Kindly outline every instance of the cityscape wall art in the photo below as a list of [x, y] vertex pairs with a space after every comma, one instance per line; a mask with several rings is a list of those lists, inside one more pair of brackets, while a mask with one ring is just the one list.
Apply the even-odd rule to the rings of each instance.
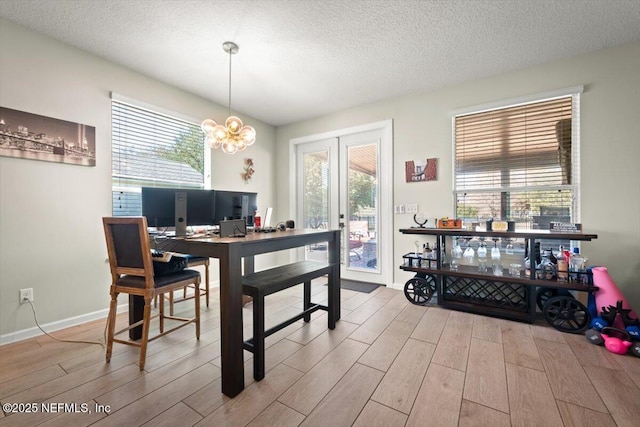
[[64, 163], [87, 166], [96, 166], [95, 149], [95, 127], [11, 109], [0, 106], [0, 156]]

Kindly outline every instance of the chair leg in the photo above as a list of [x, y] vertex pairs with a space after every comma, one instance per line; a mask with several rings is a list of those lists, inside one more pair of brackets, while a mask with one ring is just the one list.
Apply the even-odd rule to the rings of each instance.
[[206, 306], [208, 309], [209, 305], [209, 299], [210, 301], [209, 292], [209, 288], [210, 290], [209, 283], [209, 268], [210, 262], [208, 258], [205, 262], [205, 286]]
[[[174, 314], [174, 296], [173, 291], [170, 291], [169, 294], [169, 310], [170, 316], [173, 316]], [[162, 299], [163, 301], [164, 303], [164, 299]]]
[[[164, 331], [164, 292], [159, 295], [160, 302], [159, 315], [159, 329], [160, 333], [163, 333]], [[172, 315], [171, 311], [169, 315]], [[145, 308], [146, 310], [146, 305]]]
[[[200, 336], [200, 297], [198, 292], [194, 298], [195, 302], [195, 317], [196, 335], [196, 339], [199, 340]], [[200, 283], [198, 278], [196, 281], [195, 287], [196, 285], [196, 290], [199, 290]]]
[[254, 380], [259, 381], [265, 377], [265, 346], [264, 323], [264, 295], [255, 295], [253, 298], [253, 340], [254, 350], [253, 354], [254, 358]]
[[[305, 283], [304, 281], [304, 286], [303, 309], [306, 310], [310, 308], [311, 304], [311, 281], [306, 281]], [[305, 322], [310, 322], [311, 318], [311, 314], [310, 313], [305, 315], [303, 319], [304, 319]]]
[[108, 323], [107, 341], [106, 356], [106, 363], [110, 362], [110, 359], [112, 354], [114, 333], [115, 329], [116, 318], [117, 302], [118, 293], [112, 291], [111, 296], [110, 308], [107, 321]]
[[[144, 370], [148, 340], [150, 326], [151, 308], [151, 298], [146, 296], [145, 297], [145, 302], [143, 318], [143, 328], [141, 346], [139, 367], [140, 365], [140, 371]], [[161, 294], [160, 302], [163, 303], [163, 298]], [[162, 311], [164, 303], [160, 307], [161, 311]]]

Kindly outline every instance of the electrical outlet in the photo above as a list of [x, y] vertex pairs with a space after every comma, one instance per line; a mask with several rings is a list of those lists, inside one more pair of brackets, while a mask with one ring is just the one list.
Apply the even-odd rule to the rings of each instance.
[[28, 301], [34, 302], [33, 292], [33, 288], [26, 288], [24, 289], [20, 289], [19, 294], [19, 300], [20, 304], [26, 303]]

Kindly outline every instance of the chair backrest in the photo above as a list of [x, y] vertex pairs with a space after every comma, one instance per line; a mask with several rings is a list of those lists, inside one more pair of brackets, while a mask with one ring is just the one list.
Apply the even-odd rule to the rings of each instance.
[[111, 272], [114, 281], [122, 275], [130, 275], [146, 277], [146, 287], [153, 287], [153, 277], [154, 273], [147, 227], [146, 217], [139, 217], [103, 217], [103, 223]]

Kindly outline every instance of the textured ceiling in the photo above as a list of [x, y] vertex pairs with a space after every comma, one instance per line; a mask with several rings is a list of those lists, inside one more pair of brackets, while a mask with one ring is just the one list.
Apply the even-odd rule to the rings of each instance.
[[230, 40], [240, 45], [240, 53], [233, 57], [232, 88], [232, 108], [277, 126], [384, 99], [416, 93], [613, 46], [640, 39], [640, 0], [460, 0], [299, 1], [275, 0], [255, 1], [137, 0], [0, 0], [0, 16], [84, 50], [226, 106], [228, 93], [228, 56], [221, 48], [223, 41]]

